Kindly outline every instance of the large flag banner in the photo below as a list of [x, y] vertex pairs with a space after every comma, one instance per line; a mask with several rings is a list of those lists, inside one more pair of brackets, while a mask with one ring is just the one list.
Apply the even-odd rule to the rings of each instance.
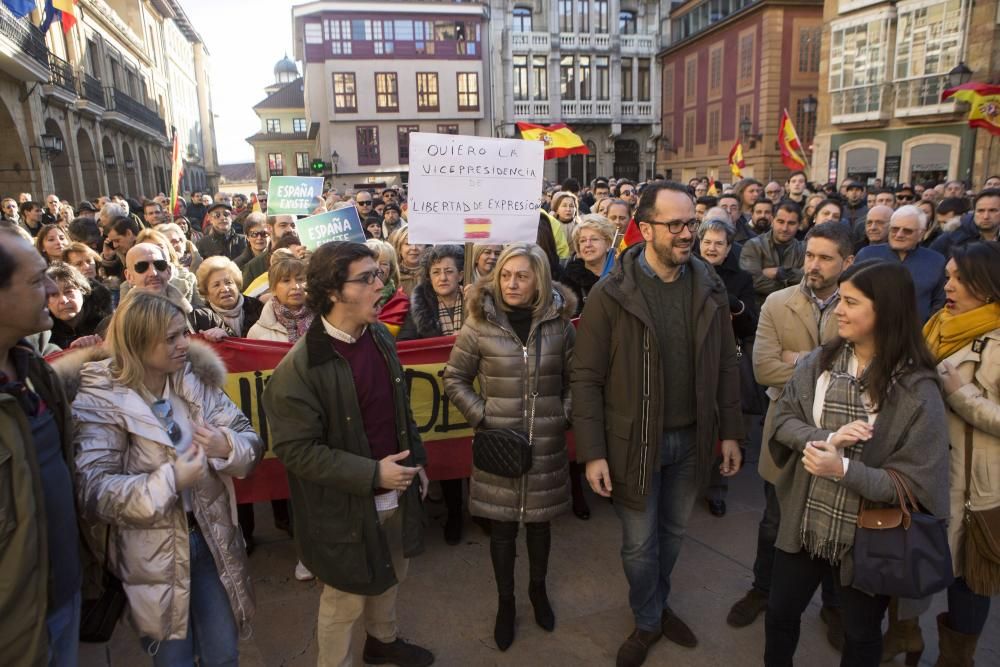
[[307, 216], [312, 214], [323, 202], [322, 198], [324, 182], [324, 177], [274, 176], [270, 176], [268, 184], [268, 215], [292, 215]]
[[[741, 141], [737, 140], [730, 152], [728, 158], [728, 164], [734, 179], [738, 179], [742, 178], [742, 170], [746, 165], [743, 155], [743, 151]], [[713, 181], [713, 188], [714, 186], [714, 179]]]
[[174, 214], [177, 210], [176, 205], [179, 192], [183, 169], [183, 159], [180, 151], [179, 136], [175, 130], [173, 140], [171, 170], [171, 180], [169, 210]]
[[788, 114], [787, 110], [783, 110], [778, 136], [778, 140], [783, 164], [791, 170], [804, 170], [808, 167], [801, 143]]
[[[455, 479], [469, 476], [471, 468], [471, 440], [473, 432], [460, 412], [450, 402], [443, 389], [442, 374], [455, 340], [453, 336], [397, 343], [399, 357], [404, 366], [413, 414], [428, 456], [427, 472], [431, 479]], [[265, 457], [249, 478], [235, 481], [238, 502], [257, 502], [274, 498], [288, 498], [287, 478], [283, 466], [273, 454], [262, 399], [264, 388], [274, 369], [290, 348], [291, 344], [232, 338], [213, 345], [226, 364], [229, 373], [225, 390], [227, 394], [249, 419], [264, 441], [266, 449]]]
[[19, 19], [29, 14], [36, 6], [36, 0], [3, 0], [3, 3], [14, 16]]
[[298, 220], [296, 224], [296, 230], [304, 246], [313, 252], [322, 244], [334, 241], [351, 241], [359, 243], [364, 243], [366, 239], [357, 208], [353, 205]]
[[561, 158], [574, 154], [589, 154], [589, 150], [579, 135], [575, 134], [566, 124], [557, 124], [549, 126], [544, 126], [523, 122], [517, 122], [516, 124], [521, 133], [522, 139], [540, 141], [545, 145], [544, 160]]
[[952, 98], [967, 103], [971, 109], [967, 119], [970, 127], [981, 128], [995, 135], [1000, 135], [1000, 85], [994, 85], [972, 82], [945, 90], [942, 94], [942, 101]]
[[537, 237], [543, 169], [543, 142], [415, 132], [410, 134], [408, 217], [410, 242], [420, 244], [534, 242]]

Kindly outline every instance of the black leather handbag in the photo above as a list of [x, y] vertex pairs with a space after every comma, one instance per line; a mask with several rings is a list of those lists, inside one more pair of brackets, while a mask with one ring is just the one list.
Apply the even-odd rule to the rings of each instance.
[[853, 550], [854, 566], [853, 587], [870, 594], [919, 599], [926, 597], [945, 589], [953, 582], [953, 564], [947, 535], [946, 520], [921, 511], [904, 477], [894, 470], [886, 469], [896, 489], [899, 507], [871, 508], [864, 499], [859, 512]]
[[121, 581], [111, 573], [108, 567], [108, 559], [109, 537], [112, 529], [109, 525], [106, 533], [102, 588], [100, 595], [95, 599], [84, 600], [81, 609], [80, 629], [79, 636], [81, 642], [90, 643], [104, 643], [109, 641], [118, 622], [122, 615], [127, 601]]
[[527, 473], [532, 465], [533, 429], [540, 371], [541, 349], [541, 336], [537, 336], [536, 343], [534, 388], [530, 396], [528, 434], [516, 429], [504, 428], [476, 430], [472, 443], [474, 467], [487, 473], [509, 478], [517, 478]]

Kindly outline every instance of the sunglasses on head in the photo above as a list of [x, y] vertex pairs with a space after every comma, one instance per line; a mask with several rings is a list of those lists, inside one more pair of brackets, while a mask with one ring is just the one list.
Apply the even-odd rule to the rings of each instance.
[[134, 264], [134, 271], [138, 274], [143, 274], [148, 270], [151, 264], [155, 268], [157, 272], [165, 272], [168, 268], [168, 262], [165, 260], [153, 260], [152, 262], [143, 260], [144, 261], [139, 261]]

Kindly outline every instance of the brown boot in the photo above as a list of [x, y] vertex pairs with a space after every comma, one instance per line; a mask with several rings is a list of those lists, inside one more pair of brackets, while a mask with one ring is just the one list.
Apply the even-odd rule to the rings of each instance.
[[905, 653], [905, 664], [912, 666], [918, 664], [924, 648], [924, 644], [918, 618], [899, 620], [898, 615], [898, 598], [893, 598], [890, 603], [888, 616], [889, 620], [888, 630], [883, 639], [883, 647], [881, 659], [883, 663], [892, 662], [897, 655]]
[[979, 636], [960, 633], [947, 626], [947, 613], [938, 614], [937, 620], [940, 654], [934, 667], [973, 667], [975, 653]]

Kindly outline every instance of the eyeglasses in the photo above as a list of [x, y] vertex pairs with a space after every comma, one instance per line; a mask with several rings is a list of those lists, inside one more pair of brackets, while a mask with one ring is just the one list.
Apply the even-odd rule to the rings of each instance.
[[164, 427], [172, 443], [176, 446], [180, 441], [183, 433], [173, 417], [172, 404], [166, 399], [161, 399], [151, 403], [151, 410]]
[[359, 206], [371, 206], [373, 203], [373, 201], [369, 200], [365, 201], [358, 201], [355, 203]]
[[135, 263], [133, 269], [136, 274], [145, 274], [151, 265], [154, 267], [157, 272], [166, 272], [169, 265], [166, 260], [153, 260], [152, 262], [143, 260]]
[[255, 231], [248, 233], [248, 237], [257, 239], [258, 238], [267, 238], [271, 235], [266, 231]]
[[897, 194], [895, 198], [899, 201], [910, 201], [914, 200], [915, 197], [912, 195], [907, 195]]
[[361, 274], [355, 278], [343, 281], [346, 283], [362, 283], [368, 285], [372, 285], [377, 280], [384, 282], [387, 273], [381, 269], [373, 269], [375, 270], [368, 271]]
[[891, 235], [898, 236], [911, 236], [917, 233], [916, 229], [893, 226], [890, 226], [889, 231]]
[[699, 222], [697, 219], [691, 219], [686, 221], [680, 221], [680, 220], [660, 222], [661, 221], [643, 221], [650, 225], [665, 226], [671, 234], [678, 234], [685, 228], [693, 232], [698, 228]]

